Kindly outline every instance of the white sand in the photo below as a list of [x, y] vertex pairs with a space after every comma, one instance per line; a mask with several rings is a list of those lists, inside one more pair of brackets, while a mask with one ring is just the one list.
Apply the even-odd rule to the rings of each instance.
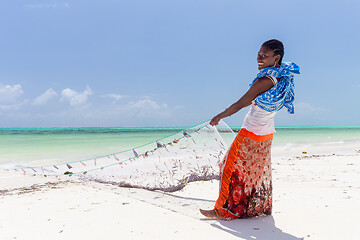
[[341, 143], [332, 145], [279, 147], [273, 149], [272, 157], [274, 194], [273, 216], [251, 219], [227, 221], [209, 220], [204, 219], [197, 209], [211, 209], [217, 197], [218, 191], [218, 181], [190, 183], [183, 191], [172, 193], [153, 192], [137, 189], [129, 189], [100, 183], [78, 180], [68, 177], [59, 179], [25, 175], [18, 172], [0, 171], [0, 239], [102, 239], [244, 239], [248, 240], [259, 239], [273, 240], [318, 239], [360, 239], [360, 230], [357, 221], [359, 211], [357, 208], [360, 202], [360, 143]]

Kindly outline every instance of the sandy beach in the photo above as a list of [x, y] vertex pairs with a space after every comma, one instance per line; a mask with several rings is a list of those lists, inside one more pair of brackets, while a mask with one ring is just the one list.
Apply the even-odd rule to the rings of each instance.
[[273, 240], [320, 239], [359, 239], [360, 230], [357, 226], [358, 211], [357, 206], [360, 202], [360, 144], [356, 142], [345, 143], [274, 147], [272, 151], [273, 185], [273, 216], [230, 221], [207, 220], [199, 212], [198, 208], [211, 209], [218, 195], [218, 181], [194, 182], [189, 184], [182, 190], [170, 193], [127, 188], [78, 179], [66, 176], [60, 178], [25, 175], [20, 172], [0, 170], [0, 240], [13, 239], [199, 239], [244, 239], [248, 240], [259, 239]]

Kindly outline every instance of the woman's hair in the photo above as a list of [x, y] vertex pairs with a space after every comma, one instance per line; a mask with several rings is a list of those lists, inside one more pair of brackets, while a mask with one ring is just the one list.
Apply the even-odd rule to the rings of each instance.
[[278, 40], [274, 39], [272, 39], [263, 43], [262, 46], [266, 47], [274, 51], [275, 55], [280, 55], [280, 58], [278, 64], [281, 65], [283, 56], [284, 56], [284, 46], [282, 42]]

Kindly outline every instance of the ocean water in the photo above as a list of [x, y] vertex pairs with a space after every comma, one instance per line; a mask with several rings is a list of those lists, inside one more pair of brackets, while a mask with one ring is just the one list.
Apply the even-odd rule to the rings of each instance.
[[[179, 132], [187, 127], [173, 127], [171, 128], [4, 128], [0, 129], [0, 165], [4, 167], [34, 164], [39, 166], [43, 165], [79, 161], [119, 152], [137, 147], [160, 139]], [[344, 126], [330, 127], [322, 126], [320, 127], [277, 127], [273, 143], [274, 146], [285, 146], [301, 144], [323, 144], [340, 143], [352, 141], [360, 141], [360, 126]], [[233, 135], [224, 135], [225, 139], [229, 144], [233, 139]], [[239, 129], [238, 127], [232, 127], [235, 131]]]

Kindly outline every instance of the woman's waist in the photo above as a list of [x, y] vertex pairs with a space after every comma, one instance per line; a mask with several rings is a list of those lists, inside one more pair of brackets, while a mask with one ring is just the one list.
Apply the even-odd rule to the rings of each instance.
[[245, 118], [245, 121], [249, 122], [254, 125], [262, 125], [273, 124], [275, 115], [276, 115], [276, 112], [269, 112], [260, 108], [254, 104], [253, 104], [250, 109]]

